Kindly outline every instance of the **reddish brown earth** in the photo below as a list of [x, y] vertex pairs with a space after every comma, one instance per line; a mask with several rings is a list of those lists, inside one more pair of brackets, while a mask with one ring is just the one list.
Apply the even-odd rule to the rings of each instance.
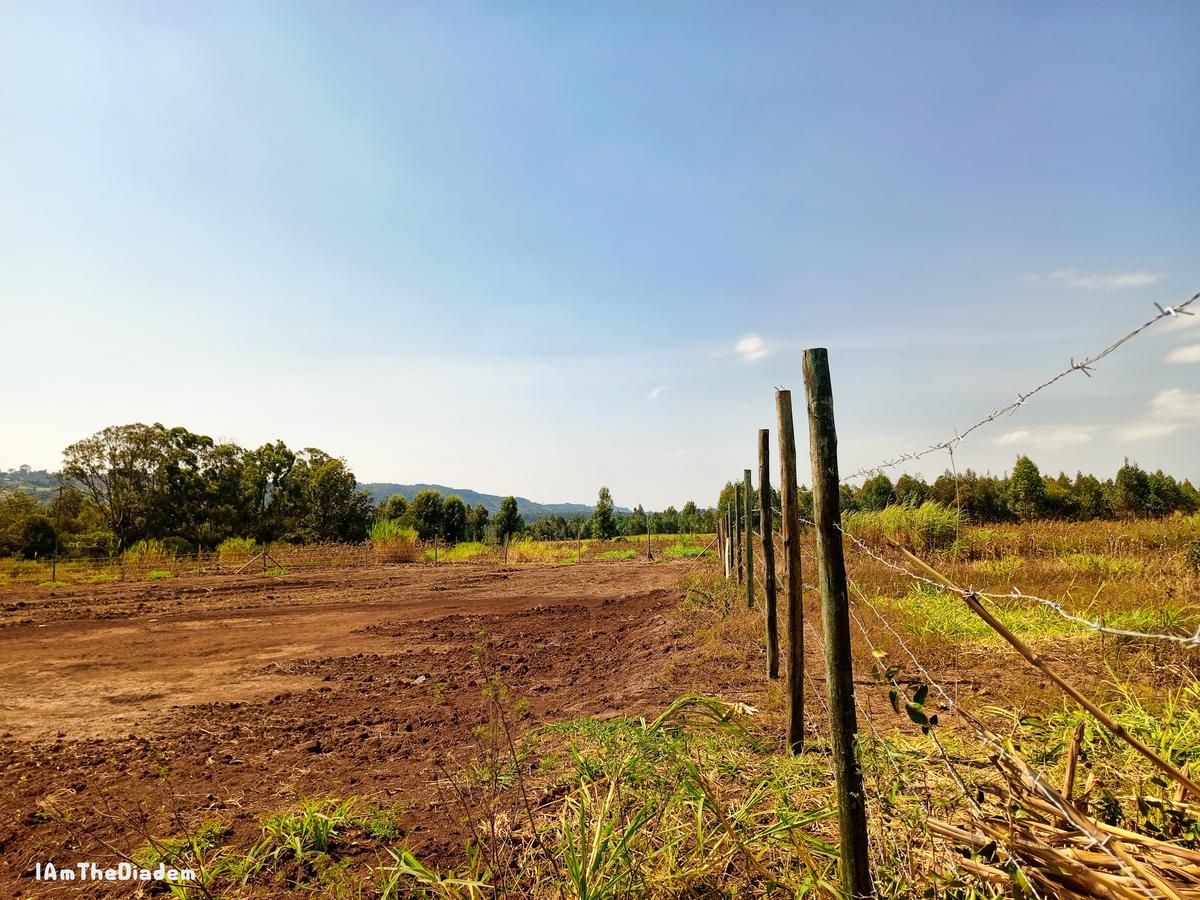
[[[487, 718], [482, 692], [489, 673], [497, 670], [514, 693], [529, 700], [519, 728], [570, 716], [660, 709], [681, 687], [664, 680], [664, 663], [683, 638], [670, 613], [681, 597], [679, 581], [694, 563], [624, 561], [555, 568], [477, 569], [464, 566], [400, 566], [264, 577], [207, 576], [156, 583], [115, 583], [59, 589], [4, 587], [0, 594], [0, 897], [81, 896], [79, 887], [52, 890], [28, 877], [37, 860], [114, 859], [146, 843], [144, 832], [171, 834], [173, 814], [190, 823], [207, 818], [232, 824], [236, 835], [253, 839], [262, 815], [295, 805], [299, 796], [362, 797], [395, 810], [406, 843], [436, 856], [461, 842], [455, 816], [440, 800], [436, 781], [447, 761], [473, 752], [472, 729]], [[38, 812], [48, 799], [70, 822]]]

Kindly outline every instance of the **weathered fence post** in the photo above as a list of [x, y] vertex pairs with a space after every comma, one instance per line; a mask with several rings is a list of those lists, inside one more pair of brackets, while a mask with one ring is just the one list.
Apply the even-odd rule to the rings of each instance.
[[750, 469], [744, 469], [744, 489], [745, 548], [746, 602], [748, 608], [754, 608], [753, 543], [753, 519], [752, 515], [753, 505], [753, 493]]
[[777, 626], [777, 609], [776, 582], [771, 501], [769, 445], [769, 429], [760, 429], [758, 434], [759, 440], [759, 480], [760, 530], [762, 541], [762, 551], [766, 612], [765, 616], [768, 677], [773, 680], [779, 678], [779, 646]]
[[783, 562], [786, 579], [788, 626], [788, 666], [787, 673], [789, 704], [789, 724], [788, 741], [792, 754], [802, 752], [804, 731], [803, 696], [804, 644], [801, 559], [799, 542], [800, 526], [799, 522], [796, 448], [790, 390], [777, 390], [776, 394], [781, 472], [781, 527], [783, 542]]
[[647, 561], [653, 561], [652, 549], [651, 548], [651, 534], [650, 519], [648, 515], [647, 518], [646, 545], [647, 547]]
[[733, 511], [734, 528], [737, 582], [741, 584], [743, 580], [742, 522], [741, 505], [741, 484], [735, 483], [735, 489]]
[[725, 512], [725, 574], [726, 582], [733, 573], [733, 521], [730, 517], [730, 509], [726, 505]]
[[844, 889], [851, 899], [874, 897], [868, 853], [867, 823], [862, 773], [856, 747], [857, 728], [852, 663], [848, 600], [840, 521], [840, 487], [837, 458], [837, 444], [827, 350], [818, 348], [804, 351], [803, 362], [810, 436], [810, 450], [813, 484], [813, 504], [825, 644], [831, 735], [839, 810], [841, 872]]

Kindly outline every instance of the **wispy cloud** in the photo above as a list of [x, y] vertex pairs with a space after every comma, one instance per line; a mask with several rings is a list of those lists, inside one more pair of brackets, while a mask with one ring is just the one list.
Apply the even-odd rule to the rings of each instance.
[[1166, 358], [1167, 363], [1177, 364], [1200, 363], [1200, 344], [1194, 344], [1179, 347], [1169, 352]]
[[1155, 283], [1163, 277], [1162, 273], [1140, 271], [1105, 274], [1089, 274], [1079, 273], [1072, 270], [1061, 270], [1050, 274], [1051, 279], [1069, 287], [1088, 290], [1110, 291], [1125, 288], [1146, 286]]
[[647, 400], [652, 401], [657, 399], [667, 390], [667, 386], [663, 385], [659, 385], [652, 389], [647, 396]]
[[1154, 397], [1146, 414], [1129, 424], [1116, 428], [1113, 433], [1117, 439], [1131, 441], [1151, 439], [1168, 436], [1189, 425], [1200, 424], [1200, 392], [1191, 392], [1176, 388], [1161, 391]]
[[734, 350], [747, 362], [754, 362], [765, 358], [770, 352], [760, 335], [752, 333], [744, 336], [735, 344]]
[[1056, 426], [1043, 428], [1013, 430], [1005, 433], [996, 439], [996, 444], [1005, 445], [1034, 446], [1044, 449], [1091, 442], [1094, 438], [1094, 429], [1089, 427]]

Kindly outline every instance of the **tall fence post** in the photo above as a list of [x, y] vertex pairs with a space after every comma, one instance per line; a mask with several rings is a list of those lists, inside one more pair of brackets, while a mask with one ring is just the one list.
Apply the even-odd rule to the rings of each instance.
[[742, 583], [743, 579], [742, 521], [741, 505], [742, 501], [741, 493], [742, 489], [740, 484], [735, 483], [734, 505], [733, 510], [735, 554], [736, 558], [735, 565], [738, 585]]
[[789, 705], [789, 720], [788, 743], [792, 754], [798, 754], [803, 750], [804, 728], [803, 693], [804, 643], [801, 558], [799, 540], [800, 529], [798, 503], [797, 459], [794, 433], [791, 394], [789, 390], [776, 390], [776, 396], [780, 457], [781, 523], [788, 622], [788, 663], [787, 674]]
[[832, 392], [827, 352], [823, 347], [804, 351], [803, 363], [810, 437], [814, 516], [826, 657], [826, 671], [830, 711], [830, 723], [839, 811], [841, 873], [845, 892], [854, 899], [874, 897], [869, 863], [867, 825], [862, 772], [855, 745], [857, 732], [847, 588], [840, 523], [840, 488]]
[[745, 545], [744, 554], [745, 558], [746, 592], [746, 602], [748, 608], [753, 608], [755, 599], [754, 588], [753, 563], [753, 493], [750, 469], [744, 469], [743, 490], [744, 495]]
[[725, 575], [726, 581], [733, 573], [733, 521], [730, 515], [730, 509], [726, 505], [725, 512]]
[[760, 530], [762, 541], [762, 555], [764, 575], [766, 637], [768, 676], [772, 680], [779, 678], [779, 644], [777, 626], [777, 609], [776, 580], [770, 481], [769, 429], [760, 429], [758, 433], [759, 455], [759, 480]]

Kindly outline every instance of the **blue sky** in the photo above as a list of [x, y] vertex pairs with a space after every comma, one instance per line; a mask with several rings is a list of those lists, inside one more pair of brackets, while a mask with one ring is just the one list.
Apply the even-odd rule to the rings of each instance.
[[[1200, 289], [1200, 67], [1193, 48], [1200, 8], [1186, 4], [853, 4], [577, 3], [264, 3], [6, 4], [0, 38], [0, 300], [5, 327], [0, 465], [56, 466], [66, 443], [118, 421], [163, 421], [251, 445], [275, 438], [345, 456], [361, 480], [430, 481], [551, 501], [590, 499], [604, 482], [621, 505], [712, 502], [720, 483], [754, 463], [757, 428], [774, 424], [774, 386], [802, 391], [800, 350], [830, 348], [844, 471], [941, 439], [1144, 320]], [[957, 453], [958, 466], [1002, 472], [1024, 451], [1046, 468], [1112, 473], [1126, 456], [1200, 481], [1200, 316], [1153, 332], [970, 439]], [[947, 464], [935, 456], [915, 468], [931, 478]]]

